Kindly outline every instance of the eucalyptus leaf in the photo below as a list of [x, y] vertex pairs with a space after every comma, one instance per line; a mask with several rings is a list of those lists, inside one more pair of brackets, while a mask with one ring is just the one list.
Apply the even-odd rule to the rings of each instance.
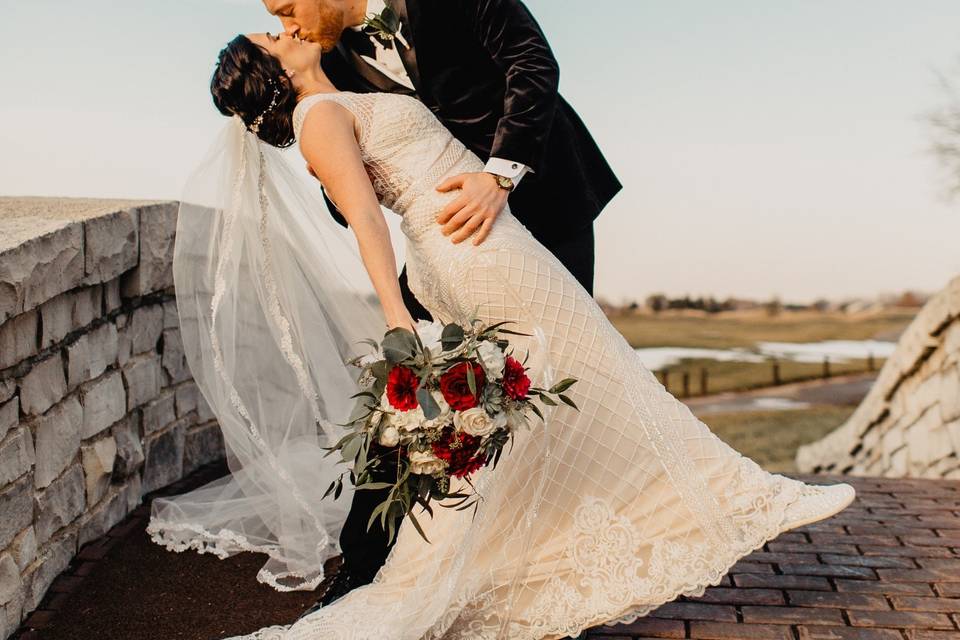
[[549, 389], [550, 393], [557, 394], [563, 393], [565, 391], [578, 381], [573, 378], [567, 378], [554, 385]]
[[578, 406], [567, 396], [563, 394], [558, 394], [559, 399], [568, 405], [575, 409], [579, 410]]
[[464, 333], [463, 329], [460, 325], [453, 323], [449, 323], [443, 329], [441, 335], [441, 343], [444, 350], [450, 350], [455, 348], [463, 342], [464, 338]]
[[468, 364], [466, 368], [467, 374], [467, 381], [469, 389], [472, 395], [477, 396], [476, 379], [472, 364]]
[[389, 362], [393, 364], [397, 364], [413, 356], [417, 351], [417, 345], [415, 336], [412, 332], [401, 327], [396, 327], [388, 332], [384, 337], [382, 345], [384, 357]]
[[440, 408], [429, 389], [425, 388], [422, 386], [416, 391], [416, 396], [425, 418], [431, 420], [439, 416], [440, 414]]

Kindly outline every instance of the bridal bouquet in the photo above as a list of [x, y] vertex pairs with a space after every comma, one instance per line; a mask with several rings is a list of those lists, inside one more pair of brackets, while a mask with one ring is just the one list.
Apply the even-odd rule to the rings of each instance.
[[[394, 538], [397, 522], [408, 516], [422, 537], [427, 538], [411, 509], [418, 504], [432, 516], [431, 500], [454, 499], [445, 506], [462, 510], [478, 504], [480, 498], [476, 492], [451, 491], [451, 477], [461, 478], [473, 490], [471, 478], [482, 466], [495, 466], [518, 429], [528, 427], [531, 414], [544, 418], [534, 399], [546, 405], [557, 406], [557, 400], [577, 409], [575, 403], [563, 393], [577, 381], [568, 377], [546, 390], [532, 386], [523, 363], [515, 358], [505, 334], [526, 335], [503, 328], [508, 322], [485, 326], [476, 319], [469, 325], [419, 322], [414, 332], [398, 327], [387, 332], [380, 344], [373, 340], [364, 341], [374, 352], [348, 362], [360, 369], [357, 409], [345, 425], [354, 429], [328, 450], [328, 456], [337, 451], [351, 468], [348, 475], [357, 490], [390, 489], [387, 498], [371, 513], [368, 530], [378, 517], [390, 540]], [[396, 463], [396, 475], [390, 474], [392, 482], [374, 481], [373, 471], [384, 468], [387, 460]], [[335, 500], [341, 493], [346, 471], [330, 485], [323, 497], [333, 494]]]

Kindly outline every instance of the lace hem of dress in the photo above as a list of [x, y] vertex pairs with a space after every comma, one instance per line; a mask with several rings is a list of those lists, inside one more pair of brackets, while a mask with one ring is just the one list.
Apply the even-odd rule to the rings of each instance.
[[[194, 550], [201, 554], [210, 553], [223, 560], [238, 552], [243, 551], [262, 553], [279, 562], [286, 560], [277, 553], [276, 547], [268, 545], [258, 545], [251, 542], [243, 535], [230, 530], [222, 529], [215, 533], [197, 525], [186, 523], [174, 523], [151, 519], [146, 530], [152, 541], [164, 547], [169, 551], [180, 553], [189, 550]], [[258, 582], [269, 585], [278, 591], [285, 592], [304, 590], [313, 590], [323, 581], [324, 573], [322, 566], [314, 570], [299, 572], [284, 572], [274, 573], [263, 567], [256, 573]], [[294, 579], [299, 581], [292, 584], [280, 581]], [[191, 534], [185, 541], [182, 537], [184, 533]]]
[[[701, 564], [706, 570], [697, 572], [695, 580], [656, 585], [657, 596], [641, 606], [626, 604], [613, 608], [591, 610], [589, 600], [581, 597], [572, 602], [569, 594], [555, 593], [554, 605], [563, 608], [562, 612], [555, 609], [539, 620], [542, 624], [517, 630], [509, 636], [528, 640], [552, 638], [577, 637], [587, 630], [601, 624], [608, 625], [629, 624], [681, 596], [690, 597], [701, 597], [709, 586], [718, 586], [736, 562], [753, 552], [759, 550], [767, 543], [786, 531], [830, 517], [842, 508], [816, 514], [807, 511], [803, 522], [792, 516], [788, 522], [792, 507], [811, 494], [811, 486], [806, 486], [791, 497], [778, 511], [776, 523], [765, 529], [752, 529], [750, 539], [729, 552], [717, 555], [716, 547], [703, 554], [691, 554], [693, 549], [684, 546], [665, 554], [679, 565], [670, 572], [674, 575], [685, 575], [692, 565]], [[641, 597], [639, 593], [617, 598], [622, 602]], [[667, 540], [655, 545], [654, 555], [662, 552]], [[602, 585], [608, 589], [618, 586], [614, 581]], [[567, 624], [555, 624], [561, 620], [566, 620]], [[644, 588], [644, 596], [649, 597], [649, 592]], [[684, 558], [688, 564], [681, 564]], [[593, 612], [585, 616], [586, 611]]]

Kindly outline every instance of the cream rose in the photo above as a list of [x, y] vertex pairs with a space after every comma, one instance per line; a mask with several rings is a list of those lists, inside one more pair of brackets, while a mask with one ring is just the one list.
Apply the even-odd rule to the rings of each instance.
[[379, 438], [379, 442], [382, 446], [389, 447], [394, 447], [400, 442], [400, 433], [394, 426], [389, 426], [382, 430]]
[[410, 472], [414, 474], [425, 475], [431, 475], [442, 470], [446, 466], [444, 462], [435, 456], [432, 452], [426, 451], [413, 451], [409, 453], [410, 468]]
[[483, 437], [488, 435], [498, 429], [506, 426], [506, 416], [501, 412], [491, 418], [482, 407], [475, 407], [454, 414], [454, 425], [456, 429], [477, 437]]

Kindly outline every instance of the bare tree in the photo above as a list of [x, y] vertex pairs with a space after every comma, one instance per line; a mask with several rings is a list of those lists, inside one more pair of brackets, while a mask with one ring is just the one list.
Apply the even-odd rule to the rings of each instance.
[[927, 120], [932, 129], [933, 137], [932, 150], [945, 170], [947, 195], [952, 198], [960, 197], [960, 85], [960, 62], [951, 73], [937, 72], [939, 83], [945, 99], [942, 105], [927, 115]]

